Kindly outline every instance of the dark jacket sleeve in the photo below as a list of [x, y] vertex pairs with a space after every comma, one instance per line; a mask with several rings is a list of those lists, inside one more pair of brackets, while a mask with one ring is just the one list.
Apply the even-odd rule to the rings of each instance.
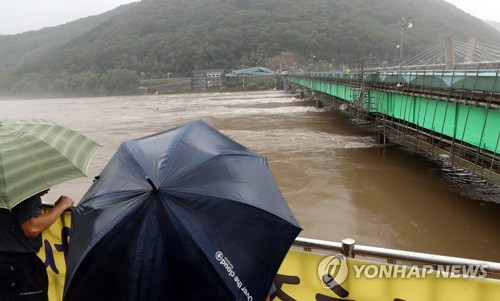
[[42, 214], [41, 201], [41, 199], [39, 195], [35, 195], [23, 201], [18, 205], [17, 214], [17, 221], [19, 225], [21, 225], [30, 219], [34, 217], [38, 216]]

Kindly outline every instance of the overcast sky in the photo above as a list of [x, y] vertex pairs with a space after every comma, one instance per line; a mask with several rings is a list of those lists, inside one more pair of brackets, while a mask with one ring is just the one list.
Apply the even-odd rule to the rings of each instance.
[[458, 8], [472, 15], [481, 19], [488, 20], [497, 21], [495, 22], [500, 22], [500, 0], [445, 0], [454, 5]]
[[[45, 27], [49, 27], [67, 23], [87, 16], [100, 14], [126, 3], [136, 2], [139, 0], [0, 0], [0, 34], [14, 34], [32, 30], [37, 30]], [[479, 18], [500, 22], [500, 0], [446, 0], [461, 9]]]
[[121, 5], [133, 2], [138, 2], [138, 0], [0, 0], [0, 34], [14, 34], [32, 30], [36, 30], [63, 24], [82, 18], [103, 13]]

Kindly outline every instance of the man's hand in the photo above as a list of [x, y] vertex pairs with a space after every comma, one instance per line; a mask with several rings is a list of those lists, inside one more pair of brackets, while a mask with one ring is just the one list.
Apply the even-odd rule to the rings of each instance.
[[69, 197], [63, 195], [59, 197], [59, 199], [55, 202], [54, 206], [57, 207], [61, 206], [61, 209], [66, 210], [72, 207], [74, 203], [74, 201]]

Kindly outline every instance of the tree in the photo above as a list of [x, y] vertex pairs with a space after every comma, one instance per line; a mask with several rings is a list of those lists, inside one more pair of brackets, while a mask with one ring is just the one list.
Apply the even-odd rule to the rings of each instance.
[[109, 69], [102, 77], [101, 88], [101, 92], [106, 92], [106, 94], [117, 95], [123, 95], [127, 94], [136, 93], [140, 80], [139, 76], [137, 75], [135, 71], [123, 69]]

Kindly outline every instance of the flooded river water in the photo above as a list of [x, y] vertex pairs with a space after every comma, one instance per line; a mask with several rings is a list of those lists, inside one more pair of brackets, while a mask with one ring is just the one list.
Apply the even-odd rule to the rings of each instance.
[[487, 198], [473, 197], [464, 193], [467, 189], [446, 180], [439, 164], [399, 146], [381, 147], [375, 143], [375, 133], [352, 124], [347, 117], [338, 111], [314, 108], [314, 103], [297, 99], [278, 91], [270, 92], [197, 94], [39, 100], [0, 100], [0, 118], [45, 118], [85, 134], [102, 145], [90, 165], [88, 178], [78, 179], [53, 187], [50, 193], [44, 197], [46, 201], [54, 201], [61, 194], [66, 194], [78, 201], [114, 153], [121, 141], [140, 137], [181, 125], [196, 119], [202, 119], [238, 142], [267, 157], [282, 192], [303, 229], [302, 237], [337, 241], [350, 236], [359, 244], [478, 259], [500, 262], [500, 204]]

